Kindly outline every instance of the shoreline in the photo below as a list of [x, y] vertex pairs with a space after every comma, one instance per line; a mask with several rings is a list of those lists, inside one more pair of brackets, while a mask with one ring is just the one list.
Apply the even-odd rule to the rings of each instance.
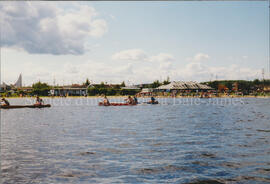
[[[245, 96], [236, 96], [233, 95], [229, 96], [219, 96], [209, 97], [212, 98], [270, 98], [270, 96], [253, 96], [249, 95]], [[55, 96], [57, 97], [40, 96], [42, 98], [49, 99], [47, 98], [52, 99], [57, 98], [55, 99], [75, 98], [103, 98], [103, 96], [86, 96], [88, 97], [80, 96], [73, 96], [63, 97]], [[193, 96], [177, 96], [173, 97], [169, 96], [153, 96], [156, 98], [199, 98], [201, 97]], [[29, 98], [37, 98], [35, 97], [5, 97], [3, 98], [12, 99], [20, 99]], [[107, 96], [107, 98], [127, 98], [128, 96], [128, 95], [126, 96]], [[143, 97], [137, 97], [140, 98], [150, 98], [150, 96], [145, 96]], [[210, 99], [208, 98], [202, 98], [205, 99]]]

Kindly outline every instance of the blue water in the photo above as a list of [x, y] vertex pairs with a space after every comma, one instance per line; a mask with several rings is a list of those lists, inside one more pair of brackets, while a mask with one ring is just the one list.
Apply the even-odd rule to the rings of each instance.
[[[158, 105], [148, 105], [108, 107], [96, 106], [99, 99], [91, 98], [64, 98], [60, 99], [44, 99], [49, 103], [53, 104], [51, 108], [37, 109], [1, 109], [1, 177], [4, 184], [18, 184], [22, 183], [45, 184], [53, 183], [58, 184], [69, 183], [73, 184], [100, 183], [209, 183], [270, 183], [270, 99], [261, 99], [257, 98], [241, 99], [159, 99], [162, 103]], [[27, 104], [32, 103], [30, 99], [10, 99], [11, 104]]]

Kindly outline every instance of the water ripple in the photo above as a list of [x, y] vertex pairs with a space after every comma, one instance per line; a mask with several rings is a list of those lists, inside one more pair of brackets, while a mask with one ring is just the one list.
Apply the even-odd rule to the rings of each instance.
[[[81, 106], [75, 101], [79, 99], [67, 99], [70, 105], [66, 106], [56, 105], [46, 109], [23, 109], [1, 110], [1, 178], [3, 184], [12, 184], [36, 183], [45, 184], [52, 183], [57, 184], [68, 183], [73, 184], [104, 183], [152, 183], [223, 184], [256, 183], [261, 184], [270, 183], [270, 123], [270, 99], [239, 99], [244, 102], [237, 105], [208, 103], [205, 98], [199, 105], [191, 104], [180, 104], [174, 105], [173, 99], [168, 99], [168, 104], [155, 106], [147, 105], [142, 105], [131, 107], [103, 107], [88, 105], [97, 101], [97, 99], [79, 98]], [[10, 99], [12, 104], [24, 104], [27, 99]]]

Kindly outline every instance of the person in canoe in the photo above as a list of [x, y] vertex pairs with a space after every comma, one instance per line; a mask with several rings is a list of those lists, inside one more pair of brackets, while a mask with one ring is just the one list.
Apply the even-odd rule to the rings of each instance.
[[1, 101], [2, 102], [4, 103], [1, 105], [5, 106], [9, 106], [10, 105], [9, 101], [4, 98], [2, 98]]
[[44, 103], [43, 99], [41, 99], [38, 95], [36, 98], [36, 101], [35, 105], [43, 105]]
[[104, 97], [103, 104], [106, 105], [110, 105], [110, 103], [107, 97], [106, 98], [106, 94]]
[[134, 99], [132, 98], [130, 97], [132, 96], [128, 96], [128, 98], [124, 100], [129, 104], [134, 104]]
[[133, 99], [134, 103], [134, 104], [138, 104], [138, 100], [136, 96], [136, 94]]
[[157, 100], [152, 96], [151, 95], [151, 100], [147, 103], [152, 104], [157, 104], [158, 102], [159, 101], [155, 101]]

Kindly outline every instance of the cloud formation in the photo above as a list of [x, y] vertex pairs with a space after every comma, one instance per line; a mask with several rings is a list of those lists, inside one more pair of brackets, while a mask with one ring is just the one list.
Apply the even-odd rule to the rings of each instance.
[[160, 62], [170, 62], [174, 60], [174, 56], [170, 54], [166, 53], [159, 53], [158, 55], [152, 56], [149, 58], [149, 60], [155, 62], [155, 61]]
[[[16, 72], [6, 73], [4, 78], [11, 78], [18, 75], [21, 71], [23, 74], [23, 79], [25, 83], [30, 85], [34, 82], [40, 79], [42, 81], [52, 83], [54, 77], [57, 84], [61, 84], [79, 83], [84, 82], [87, 77], [94, 82], [99, 83], [102, 81], [110, 83], [119, 83], [124, 80], [130, 84], [147, 83], [156, 80], [164, 80], [169, 76], [171, 80], [180, 81], [178, 80], [189, 81], [199, 81], [197, 82], [215, 80], [217, 75], [217, 80], [227, 79], [231, 80], [236, 79], [252, 80], [260, 77], [261, 70], [259, 69], [244, 68], [238, 65], [236, 65], [213, 67], [203, 63], [194, 62], [184, 65], [178, 65], [174, 62], [167, 64], [167, 62], [148, 62], [147, 65], [139, 65], [136, 63], [127, 63], [119, 65], [109, 65], [103, 62], [92, 60], [90, 60], [77, 64], [69, 62], [57, 70], [53, 71], [44, 71], [44, 67], [29, 66], [19, 70]], [[35, 67], [35, 72], [31, 71], [33, 67]], [[4, 79], [3, 80], [8, 83], [10, 82]]]
[[203, 53], [198, 53], [192, 57], [187, 58], [188, 61], [200, 62], [201, 61], [209, 59], [211, 57], [207, 54]]
[[143, 61], [147, 59], [148, 57], [145, 52], [141, 49], [128, 49], [130, 50], [125, 50], [118, 52], [114, 54], [113, 53], [112, 59], [114, 60], [118, 60], [135, 61]]
[[145, 61], [159, 63], [165, 63], [163, 62], [169, 63], [173, 61], [174, 60], [174, 56], [168, 53], [160, 53], [156, 55], [151, 56], [141, 49], [130, 49], [126, 50], [123, 50], [116, 53], [112, 55], [112, 59], [115, 60], [132, 61]]
[[252, 80], [256, 78], [260, 78], [261, 69], [255, 69], [238, 65], [211, 66], [209, 63], [203, 61], [199, 62], [192, 61], [185, 64], [171, 54], [167, 53], [159, 53], [152, 55], [145, 51], [141, 50], [144, 54], [143, 61], [126, 62], [126, 59], [122, 62], [109, 61], [105, 62], [101, 60], [91, 60], [87, 59], [79, 62], [73, 62], [73, 58], [67, 61], [55, 62], [52, 68], [51, 63], [45, 63], [41, 65], [34, 60], [21, 63], [16, 67], [10, 64], [6, 63], [4, 72], [1, 73], [3, 77], [2, 80], [9, 84], [15, 82], [17, 76], [22, 72], [24, 84], [30, 85], [39, 80], [53, 84], [53, 79], [56, 78], [56, 84], [60, 84], [83, 83], [88, 77], [92, 82], [99, 83], [102, 81], [110, 83], [119, 83], [124, 80], [128, 84], [149, 83], [155, 80], [160, 80], [162, 81], [169, 76], [171, 80], [180, 81], [178, 80], [189, 81], [206, 81], [218, 79], [218, 80], [227, 79], [229, 80], [234, 79]]
[[166, 53], [160, 53], [156, 55], [149, 56], [149, 54], [141, 49], [131, 49], [118, 52], [111, 57], [116, 60], [135, 61], [147, 61], [143, 65], [139, 65], [135, 62], [128, 64], [132, 65], [136, 65], [136, 67], [133, 67], [133, 72], [134, 76], [132, 76], [133, 80], [138, 82], [143, 81], [151, 81], [156, 80], [161, 78], [165, 80], [167, 76], [174, 80], [182, 80], [205, 81], [219, 79], [237, 79], [252, 80], [259, 77], [260, 70], [248, 68], [249, 67], [244, 68], [241, 66], [236, 65], [213, 67], [208, 65], [203, 62], [211, 57], [207, 54], [203, 53], [199, 53], [188, 59], [189, 63], [180, 65], [181, 62], [176, 62], [177, 60], [172, 54]]
[[61, 3], [31, 2], [0, 2], [0, 21], [2, 32], [2, 38], [1, 47], [11, 47], [24, 50], [32, 54], [49, 54], [58, 55], [71, 54], [78, 55], [83, 54], [86, 50], [85, 44], [88, 38], [98, 38], [104, 35], [108, 31], [106, 20], [97, 18], [98, 14], [94, 8], [90, 6], [78, 4], [71, 9], [60, 7]]

